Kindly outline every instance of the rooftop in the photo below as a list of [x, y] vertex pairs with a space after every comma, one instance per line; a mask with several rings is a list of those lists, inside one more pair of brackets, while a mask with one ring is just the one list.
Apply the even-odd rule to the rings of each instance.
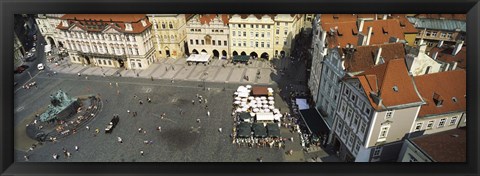
[[[401, 43], [389, 43], [387, 44], [382, 44], [356, 47], [353, 55], [346, 54], [345, 60], [345, 70], [349, 72], [358, 72], [366, 70], [375, 66], [375, 59], [378, 52], [379, 48], [383, 48], [380, 55], [385, 63], [386, 62], [390, 61], [388, 60], [404, 58], [405, 52], [404, 45]], [[347, 53], [347, 49], [343, 48], [342, 51], [343, 53]]]
[[439, 162], [466, 162], [466, 128], [459, 128], [442, 132], [420, 136], [409, 140], [431, 157], [434, 161]]
[[466, 19], [467, 15], [465, 14], [417, 14], [413, 16], [419, 18], [443, 19], [458, 20], [461, 20], [466, 21]]
[[437, 58], [438, 60], [452, 64], [454, 63], [452, 62], [457, 62], [457, 67], [459, 68], [466, 69], [467, 60], [466, 53], [466, 46], [463, 46], [459, 52], [454, 56], [455, 55], [452, 55], [454, 48], [455, 47], [450, 46], [446, 46], [441, 48], [435, 47], [430, 50], [430, 56], [433, 57], [433, 56], [437, 51], [438, 53]]
[[205, 24], [209, 25], [211, 21], [213, 21], [216, 17], [221, 16], [221, 20], [222, 20], [224, 25], [228, 25], [229, 20], [229, 16], [226, 14], [199, 14], [198, 17], [200, 21], [200, 22], [202, 25]]
[[359, 79], [361, 85], [366, 95], [370, 102], [371, 106], [377, 110], [385, 109], [393, 106], [397, 106], [414, 103], [420, 103], [423, 101], [416, 92], [413, 81], [408, 72], [403, 58], [399, 59], [394, 59], [380, 65], [375, 66], [354, 77]]
[[[64, 27], [62, 21], [57, 27], [57, 29], [66, 30], [73, 26], [77, 26], [83, 30], [90, 32], [100, 32], [108, 28], [109, 26], [116, 29], [118, 31], [125, 33], [140, 33], [144, 31], [149, 28], [152, 24], [148, 20], [146, 17], [146, 14], [67, 14], [61, 17], [62, 20], [67, 20], [68, 24], [68, 27]], [[125, 25], [126, 23], [130, 23], [132, 27], [133, 31], [125, 30], [126, 26]], [[141, 22], [141, 20], [145, 20], [146, 24], [145, 27]]]
[[411, 17], [407, 17], [408, 21], [413, 24], [416, 28], [423, 29], [425, 28], [430, 29], [440, 30], [447, 31], [454, 31], [458, 30], [462, 32], [466, 32], [466, 21], [458, 20], [441, 19], [421, 18]]
[[[423, 75], [414, 77], [415, 82], [418, 89], [423, 98], [427, 103], [421, 107], [418, 117], [422, 117], [453, 112], [466, 111], [466, 74], [465, 70], [452, 70], [454, 71], [449, 71], [430, 74]], [[435, 94], [440, 96], [443, 100], [441, 106], [436, 106], [434, 99]]]

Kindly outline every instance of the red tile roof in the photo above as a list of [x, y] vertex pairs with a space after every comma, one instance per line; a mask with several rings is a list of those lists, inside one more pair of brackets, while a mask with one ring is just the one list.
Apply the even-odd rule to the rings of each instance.
[[[147, 29], [152, 25], [148, 20], [145, 14], [66, 14], [61, 17], [62, 20], [67, 20], [70, 26], [75, 25], [81, 28], [90, 32], [99, 32], [103, 30], [108, 26], [111, 26], [124, 33], [141, 33]], [[133, 31], [125, 31], [125, 23], [131, 23]], [[68, 28], [63, 27], [62, 21], [57, 27], [56, 29], [67, 30]], [[142, 25], [141, 20], [145, 20], [147, 25], [145, 26]]]
[[[357, 72], [366, 70], [375, 66], [375, 58], [379, 48], [382, 48], [381, 56], [385, 62], [394, 59], [400, 59], [405, 57], [405, 51], [403, 43], [389, 43], [387, 44], [373, 45], [356, 47], [353, 55], [346, 54], [345, 60], [345, 70], [349, 72]], [[343, 49], [343, 53], [346, 53], [346, 49]]]
[[459, 68], [466, 69], [467, 60], [466, 53], [466, 46], [463, 46], [457, 55], [453, 56], [452, 53], [454, 49], [453, 47], [443, 47], [441, 48], [435, 47], [430, 50], [430, 56], [433, 57], [433, 56], [437, 51], [438, 53], [437, 58], [438, 60], [452, 64], [454, 63], [452, 62], [456, 62], [458, 63], [457, 66]]
[[[328, 38], [327, 38], [330, 48], [337, 46], [340, 44], [342, 48], [343, 46], [349, 43], [352, 44], [357, 45], [358, 41], [358, 31], [357, 20], [360, 18], [375, 18], [375, 14], [355, 14], [357, 15], [349, 14], [322, 14], [321, 19], [322, 26], [323, 30], [330, 31], [330, 29], [338, 28], [338, 32], [332, 36], [328, 35]], [[366, 36], [368, 32], [368, 27], [373, 27], [372, 33], [373, 32], [370, 44], [381, 44], [385, 43], [389, 41], [390, 37], [395, 37], [401, 40], [405, 40], [405, 34], [413, 34], [418, 32], [411, 23], [409, 23], [405, 16], [392, 16], [385, 20], [381, 20], [365, 21], [362, 33]], [[380, 19], [384, 15], [377, 15], [377, 18]]]
[[[408, 74], [404, 59], [394, 59], [382, 64], [369, 69], [354, 77], [359, 79], [363, 89], [371, 104], [371, 106], [377, 110], [381, 110], [389, 107], [413, 103], [421, 103], [422, 101], [416, 92], [414, 86], [412, 78]], [[382, 103], [377, 104], [371, 96], [371, 92], [374, 92], [382, 98]], [[398, 91], [394, 91], [395, 85]]]
[[[200, 16], [199, 15], [200, 22], [203, 26], [203, 24], [207, 24], [209, 25], [211, 21], [212, 21], [219, 15], [215, 14], [199, 14]], [[227, 25], [229, 21], [229, 16], [226, 14], [218, 14], [221, 16], [221, 20], [222, 20], [224, 25]]]
[[[418, 117], [422, 117], [447, 113], [453, 112], [457, 112], [466, 111], [466, 74], [465, 70], [454, 70], [452, 71], [442, 72], [430, 74], [423, 75], [414, 77], [415, 82], [418, 90], [427, 104], [423, 105], [422, 106], [418, 115]], [[434, 94], [438, 94], [444, 100], [441, 106], [437, 107], [434, 101]], [[453, 97], [456, 97], [456, 102], [452, 101]]]
[[460, 128], [432, 134], [425, 135], [411, 139], [410, 140], [423, 151], [431, 157], [434, 161], [439, 162], [466, 162], [466, 153], [467, 145], [466, 132], [466, 128]]
[[[271, 17], [272, 20], [274, 20], [274, 19], [277, 14], [253, 14], [254, 15], [257, 19], [261, 19], [264, 15], [269, 15], [267, 16]], [[240, 15], [241, 18], [244, 19], [248, 18], [248, 16], [253, 15], [251, 14], [237, 14]]]

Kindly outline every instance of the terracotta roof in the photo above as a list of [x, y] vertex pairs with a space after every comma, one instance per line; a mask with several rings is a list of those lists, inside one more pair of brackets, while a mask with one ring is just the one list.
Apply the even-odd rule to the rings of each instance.
[[[366, 70], [375, 66], [375, 58], [379, 48], [382, 48], [381, 54], [380, 54], [384, 61], [387, 62], [390, 60], [404, 58], [405, 56], [405, 51], [403, 43], [389, 43], [387, 44], [373, 45], [356, 47], [356, 49], [352, 55], [346, 54], [345, 60], [345, 70], [349, 72], [357, 72]], [[346, 49], [342, 49], [343, 53], [347, 53]]]
[[[415, 90], [413, 82], [411, 78], [408, 74], [404, 59], [401, 59], [394, 59], [382, 64], [369, 69], [355, 77], [358, 78], [366, 95], [368, 98], [373, 108], [377, 110], [381, 110], [388, 107], [401, 105], [413, 103], [418, 103], [423, 102], [417, 94]], [[371, 92], [374, 92], [382, 98], [382, 103], [377, 104], [371, 96]], [[393, 90], [395, 86], [398, 91]]]
[[[427, 104], [423, 105], [422, 106], [418, 115], [420, 117], [442, 114], [446, 113], [462, 111], [466, 111], [466, 74], [465, 70], [452, 70], [454, 71], [449, 71], [430, 74], [423, 75], [414, 77], [415, 82], [418, 90]], [[434, 101], [434, 94], [436, 94], [443, 98], [443, 104], [439, 107], [437, 107]], [[452, 101], [455, 96], [456, 102]]]
[[[405, 39], [405, 34], [414, 34], [419, 32], [408, 20], [404, 15], [396, 14], [388, 16], [387, 20], [382, 20], [384, 14], [377, 14], [377, 20], [365, 21], [363, 31], [362, 33], [366, 36], [368, 31], [368, 27], [373, 27], [373, 34], [369, 44], [381, 44], [389, 41], [389, 37], [395, 37], [401, 40]], [[338, 30], [342, 36], [335, 34], [334, 37], [330, 36], [328, 38], [329, 48], [336, 46], [340, 43], [341, 47], [343, 47], [348, 43], [352, 44], [357, 45], [358, 41], [358, 31], [357, 20], [360, 18], [366, 18], [375, 19], [375, 14], [321, 14], [321, 21], [323, 30], [329, 31], [330, 29], [334, 29], [338, 26]]]
[[[79, 27], [86, 31], [93, 32], [100, 32], [110, 26], [124, 33], [140, 33], [144, 31], [149, 28], [152, 24], [148, 20], [145, 14], [67, 14], [61, 17], [62, 20], [67, 20], [69, 24], [69, 27], [63, 27], [62, 21], [57, 27], [57, 29], [66, 30], [74, 25]], [[125, 31], [125, 23], [131, 23], [133, 31]], [[145, 26], [142, 25], [141, 20], [145, 20], [147, 25]]]
[[454, 47], [450, 47], [446, 46], [441, 48], [435, 47], [430, 50], [430, 56], [433, 57], [433, 56], [437, 51], [438, 53], [437, 58], [438, 60], [452, 64], [454, 63], [452, 62], [457, 62], [457, 67], [459, 68], [466, 69], [467, 60], [466, 53], [466, 46], [463, 46], [457, 55], [453, 56], [452, 53], [454, 49]]
[[416, 145], [420, 149], [431, 157], [434, 161], [439, 162], [466, 162], [466, 151], [467, 145], [466, 132], [466, 128], [459, 128], [442, 132], [420, 136], [409, 140]]
[[[210, 22], [214, 20], [218, 15], [216, 14], [199, 14], [199, 18], [200, 22], [202, 25], [205, 24], [210, 24]], [[227, 25], [229, 21], [229, 18], [227, 14], [218, 14], [221, 15], [221, 20], [222, 20], [224, 25]]]
[[415, 17], [422, 18], [440, 19], [442, 18], [444, 19], [461, 20], [466, 21], [466, 19], [467, 15], [465, 14], [416, 14]]

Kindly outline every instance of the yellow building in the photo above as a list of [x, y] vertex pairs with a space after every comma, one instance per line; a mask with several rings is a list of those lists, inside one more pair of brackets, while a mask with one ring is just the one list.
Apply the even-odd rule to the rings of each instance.
[[154, 43], [156, 50], [156, 54], [157, 58], [178, 58], [185, 57], [185, 53], [187, 45], [186, 40], [187, 36], [186, 31], [186, 21], [193, 16], [192, 15], [180, 14], [148, 14], [149, 21], [153, 23], [153, 34], [155, 38]]

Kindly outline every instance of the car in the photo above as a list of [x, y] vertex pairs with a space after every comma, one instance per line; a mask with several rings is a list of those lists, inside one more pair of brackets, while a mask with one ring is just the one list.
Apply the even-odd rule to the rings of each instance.
[[18, 67], [14, 70], [14, 73], [19, 73], [17, 74], [22, 73], [25, 71], [25, 70], [29, 68], [29, 66], [27, 65], [22, 65]]
[[32, 53], [35, 53], [36, 52], [36, 48], [34, 47], [32, 47], [31, 50]]
[[44, 64], [43, 63], [39, 63], [37, 66], [38, 70], [44, 70], [45, 68], [44, 69]]
[[115, 128], [119, 121], [119, 117], [118, 116], [114, 116], [111, 121], [107, 126], [105, 129], [105, 133], [112, 133], [113, 129]]

